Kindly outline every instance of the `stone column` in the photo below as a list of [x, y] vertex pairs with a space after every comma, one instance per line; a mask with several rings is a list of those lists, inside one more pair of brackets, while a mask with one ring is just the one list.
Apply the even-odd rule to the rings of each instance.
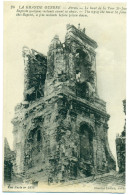
[[24, 100], [26, 100], [26, 95], [25, 95], [27, 90], [30, 88], [30, 74], [29, 76], [30, 72], [30, 63], [29, 65], [30, 57], [30, 51], [28, 47], [23, 47], [22, 53], [24, 61]]

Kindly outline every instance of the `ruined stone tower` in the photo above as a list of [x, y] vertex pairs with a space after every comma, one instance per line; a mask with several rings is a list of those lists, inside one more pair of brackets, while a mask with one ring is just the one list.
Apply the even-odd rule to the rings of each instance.
[[67, 25], [67, 32], [65, 38], [65, 42], [61, 43], [57, 34], [52, 40], [48, 50], [47, 57], [39, 53], [34, 50], [30, 50], [26, 47], [23, 48], [23, 55], [25, 67], [24, 92], [24, 101], [15, 107], [15, 116], [13, 120], [14, 128], [14, 149], [16, 153], [15, 174], [23, 176], [27, 179], [35, 181], [42, 181], [57, 182], [86, 177], [93, 175], [106, 173], [115, 168], [115, 162], [109, 148], [107, 134], [109, 116], [106, 111], [106, 103], [100, 99], [97, 93], [96, 60], [96, 53], [97, 43], [85, 34], [85, 29], [81, 30], [79, 25], [78, 29], [72, 25]]

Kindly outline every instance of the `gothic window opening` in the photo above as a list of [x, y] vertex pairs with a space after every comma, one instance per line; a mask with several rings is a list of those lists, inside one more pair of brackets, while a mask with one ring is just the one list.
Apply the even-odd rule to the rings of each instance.
[[95, 90], [95, 78], [96, 76], [95, 71], [92, 70], [92, 66], [91, 53], [87, 50], [83, 50], [83, 48], [80, 48], [76, 50], [76, 63], [75, 61], [76, 67], [76, 95], [84, 99], [86, 98], [86, 99], [92, 96], [94, 96]]
[[91, 129], [87, 124], [83, 124], [82, 126], [81, 124], [80, 131], [80, 162], [84, 164], [83, 165], [84, 171], [87, 176], [90, 176], [92, 171], [92, 167], [91, 169], [93, 162], [92, 163], [93, 159], [93, 134]]
[[37, 161], [35, 160], [39, 154], [41, 150], [42, 145], [42, 141], [41, 130], [40, 131], [39, 127], [38, 127], [34, 129], [30, 131], [30, 132], [27, 138], [25, 146], [26, 147], [25, 152], [25, 162], [28, 168], [30, 168], [34, 166], [35, 166], [34, 163], [35, 162]]
[[83, 51], [83, 49], [77, 49], [76, 52], [77, 53], [76, 56], [76, 70], [79, 70], [81, 74], [80, 73], [81, 77], [80, 78], [81, 82], [83, 82], [87, 80], [89, 74], [89, 70], [91, 66], [91, 57], [88, 51]]

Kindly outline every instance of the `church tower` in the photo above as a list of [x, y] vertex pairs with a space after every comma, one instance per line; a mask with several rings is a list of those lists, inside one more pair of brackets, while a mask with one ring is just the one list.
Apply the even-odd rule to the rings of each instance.
[[14, 146], [16, 154], [16, 168], [15, 173], [21, 175], [30, 180], [56, 182], [88, 177], [94, 175], [106, 173], [111, 170], [115, 170], [116, 164], [109, 148], [107, 135], [108, 129], [108, 124], [109, 116], [106, 111], [106, 103], [99, 98], [97, 91], [96, 58], [96, 53], [97, 43], [86, 35], [85, 29], [80, 29], [80, 24], [77, 29], [75, 26], [68, 24], [64, 43], [61, 42], [56, 34], [51, 42], [48, 50], [47, 57], [34, 50], [30, 50], [24, 46], [23, 51], [23, 55], [25, 67], [24, 101], [15, 108], [16, 112], [13, 120], [14, 128]]

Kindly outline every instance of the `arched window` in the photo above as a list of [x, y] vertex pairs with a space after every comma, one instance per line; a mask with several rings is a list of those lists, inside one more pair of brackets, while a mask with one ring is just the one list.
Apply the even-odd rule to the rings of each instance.
[[93, 157], [93, 134], [91, 128], [85, 123], [80, 126], [80, 162], [82, 165], [82, 169], [84, 170], [84, 174], [86, 174], [86, 176], [90, 176], [92, 173]]
[[42, 140], [41, 131], [39, 127], [37, 127], [30, 131], [27, 137], [25, 147], [25, 163], [28, 168], [30, 168], [34, 166], [35, 166], [36, 159], [37, 157], [35, 156], [39, 155], [39, 154], [41, 150], [42, 144]]
[[83, 158], [85, 160], [89, 160], [92, 154], [92, 141], [93, 137], [91, 129], [85, 124], [83, 124], [80, 128], [80, 158]]
[[91, 62], [91, 57], [89, 51], [84, 50], [80, 48], [79, 50], [79, 47], [76, 51], [76, 59], [75, 63], [76, 71], [76, 95], [80, 97], [85, 99], [87, 94], [86, 93], [86, 84], [89, 78], [91, 67], [92, 63]]

